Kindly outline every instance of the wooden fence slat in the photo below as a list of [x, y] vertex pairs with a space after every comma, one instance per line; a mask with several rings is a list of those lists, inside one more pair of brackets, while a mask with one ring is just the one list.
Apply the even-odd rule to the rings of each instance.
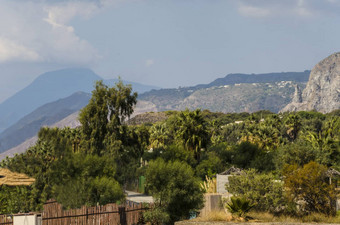
[[[112, 203], [103, 206], [99, 206], [89, 207], [84, 206], [79, 209], [74, 209], [64, 210], [61, 205], [54, 200], [50, 200], [45, 203], [43, 207], [42, 218], [42, 225], [112, 225], [120, 224], [123, 225], [132, 225], [137, 224], [140, 217], [142, 213], [146, 210], [141, 203], [138, 204], [130, 201], [126, 201], [125, 205], [119, 205]], [[13, 225], [13, 219], [7, 215], [0, 215], [0, 225]]]

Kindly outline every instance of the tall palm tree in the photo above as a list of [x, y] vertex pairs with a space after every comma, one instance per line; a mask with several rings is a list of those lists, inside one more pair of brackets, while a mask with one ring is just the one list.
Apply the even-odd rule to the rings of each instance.
[[206, 147], [209, 139], [207, 130], [206, 123], [203, 117], [200, 108], [194, 111], [190, 111], [187, 109], [179, 114], [177, 119], [177, 123], [178, 129], [176, 133], [176, 139], [187, 149], [194, 152], [196, 160], [199, 161], [201, 149]]
[[285, 123], [285, 125], [287, 129], [287, 134], [292, 141], [293, 141], [297, 138], [298, 132], [299, 132], [302, 125], [300, 117], [296, 114], [290, 114], [287, 119]]

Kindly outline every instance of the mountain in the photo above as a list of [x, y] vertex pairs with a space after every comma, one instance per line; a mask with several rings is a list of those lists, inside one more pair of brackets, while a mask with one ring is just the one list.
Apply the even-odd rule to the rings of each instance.
[[174, 89], [166, 89], [154, 90], [141, 94], [138, 99], [137, 110], [141, 108], [145, 111], [152, 111], [183, 110], [186, 108], [193, 109], [197, 108], [208, 109], [212, 111], [227, 112], [252, 112], [264, 109], [270, 110], [273, 112], [277, 112], [283, 107], [290, 102], [294, 94], [295, 85], [305, 86], [309, 76], [309, 70], [302, 72], [273, 73], [263, 74], [230, 74], [223, 78], [220, 78], [208, 84], [203, 84], [191, 87], [186, 87]]
[[0, 106], [0, 132], [1, 132], [16, 122], [21, 118], [44, 104], [69, 96], [78, 91], [89, 92], [93, 89], [93, 85], [96, 80], [101, 80], [102, 78], [97, 75], [92, 71], [88, 69], [66, 69], [45, 73], [41, 75], [36, 79], [31, 84], [3, 102]]
[[310, 72], [310, 70], [306, 70], [303, 72], [286, 72], [276, 73], [254, 74], [229, 74], [223, 78], [219, 78], [215, 80], [207, 85], [202, 85], [206, 88], [216, 86], [229, 85], [241, 83], [273, 83], [283, 81], [284, 81], [307, 82], [309, 78]]
[[[192, 87], [188, 87], [173, 89], [167, 89], [153, 90], [140, 94], [138, 98], [138, 102], [133, 116], [144, 112], [157, 111], [193, 109], [199, 108], [206, 109], [217, 112], [252, 112], [264, 109], [277, 112], [291, 101], [294, 95], [294, 91], [298, 85], [304, 89], [308, 76], [308, 71], [302, 72], [279, 73], [263, 74], [230, 74], [223, 78], [217, 79], [209, 84], [197, 85]], [[65, 98], [61, 99], [42, 106], [26, 116], [0, 134], [0, 152], [8, 149], [19, 144], [9, 152], [19, 152], [31, 144], [37, 139], [29, 139], [37, 133], [41, 126], [51, 125], [57, 121], [62, 119], [75, 112], [87, 104], [90, 95], [80, 92]], [[150, 90], [151, 86], [142, 86], [141, 91], [146, 90]], [[88, 77], [94, 80], [98, 80], [99, 76]], [[118, 80], [109, 80], [104, 83], [113, 83]], [[75, 115], [73, 116], [73, 123], [78, 123]], [[88, 91], [93, 89], [92, 85], [87, 85]], [[48, 79], [41, 83], [47, 85]], [[138, 87], [138, 84], [132, 83], [133, 87]], [[87, 71], [88, 74], [93, 73], [92, 71]], [[50, 77], [55, 80], [55, 75]], [[72, 123], [72, 121], [68, 121], [66, 124]], [[18, 145], [26, 140], [26, 143]]]
[[6, 150], [16, 146], [28, 139], [36, 135], [42, 126], [48, 126], [53, 124], [63, 119], [73, 113], [78, 111], [82, 108], [87, 105], [91, 95], [83, 92], [78, 92], [66, 98], [55, 101], [44, 105], [38, 108], [21, 119], [13, 125], [5, 130], [0, 135], [0, 153]]
[[[0, 161], [1, 161], [7, 157], [12, 157], [16, 154], [19, 154], [24, 152], [30, 147], [34, 145], [38, 139], [36, 135], [26, 140], [20, 144], [6, 151], [7, 152], [0, 153]], [[77, 118], [78, 118], [79, 111], [76, 112], [72, 114], [52, 125], [48, 126], [49, 127], [55, 127], [62, 128], [66, 127], [75, 128], [81, 125], [80, 124], [80, 123]]]
[[[64, 98], [78, 91], [90, 93], [93, 89], [96, 80], [102, 80], [102, 78], [89, 69], [79, 68], [72, 68], [70, 69], [66, 69], [49, 72], [42, 74], [29, 85], [17, 93], [0, 104], [0, 132], [11, 126], [21, 118], [39, 107], [49, 102], [55, 101], [59, 99]], [[133, 90], [139, 92], [153, 89], [158, 87], [144, 85], [136, 83], [133, 83]], [[104, 82], [112, 85], [114, 80], [109, 80]], [[125, 83], [130, 83], [132, 82], [122, 81]]]
[[[132, 86], [133, 91], [138, 93], [139, 94], [155, 89], [155, 90], [160, 88], [156, 86], [147, 85], [134, 82], [128, 81], [123, 81], [124, 84], [128, 84]], [[119, 81], [119, 79], [110, 79], [108, 80], [104, 80], [104, 83], [107, 85], [111, 86]], [[92, 88], [93, 90], [93, 87]]]
[[298, 87], [296, 87], [295, 94], [292, 102], [283, 108], [281, 112], [288, 111], [308, 111], [315, 110], [324, 113], [328, 113], [335, 110], [340, 109], [340, 52], [331, 55], [321, 61], [312, 69], [309, 80], [305, 89], [301, 92]]

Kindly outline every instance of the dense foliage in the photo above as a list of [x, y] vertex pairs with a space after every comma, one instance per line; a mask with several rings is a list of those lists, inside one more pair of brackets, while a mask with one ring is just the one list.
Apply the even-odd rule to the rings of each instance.
[[152, 194], [156, 199], [156, 204], [168, 214], [170, 218], [170, 222], [174, 222], [180, 219], [187, 219], [191, 211], [199, 210], [203, 205], [203, 200], [202, 191], [200, 187], [198, 179], [194, 177], [194, 171], [189, 165], [184, 162], [176, 161], [165, 162], [163, 159], [158, 159], [150, 163], [150, 164], [146, 171], [147, 183], [147, 188], [150, 194]]
[[[145, 175], [147, 183], [147, 191], [155, 196], [157, 200], [156, 207], [145, 216], [150, 221], [172, 223], [179, 219], [188, 218], [190, 213], [197, 211], [202, 205], [202, 193], [197, 179], [211, 178], [233, 166], [245, 169], [243, 175], [230, 178], [229, 191], [240, 198], [244, 198], [252, 204], [255, 210], [285, 213], [295, 213], [301, 208], [299, 201], [307, 202], [303, 209], [306, 213], [315, 211], [325, 213], [334, 202], [334, 189], [325, 182], [325, 171], [329, 168], [340, 169], [340, 110], [327, 114], [315, 112], [304, 112], [277, 114], [266, 111], [261, 111], [254, 113], [215, 113], [204, 110], [167, 111], [163, 121], [128, 126], [125, 122], [132, 114], [137, 94], [132, 92], [130, 86], [125, 86], [120, 82], [113, 87], [106, 86], [101, 82], [97, 82], [90, 103], [81, 111], [79, 118], [82, 126], [76, 129], [42, 128], [39, 133], [37, 143], [25, 152], [3, 161], [0, 166], [15, 172], [24, 173], [36, 179], [35, 183], [28, 187], [0, 187], [0, 213], [11, 213], [41, 210], [43, 204], [50, 198], [54, 198], [68, 208], [74, 208], [83, 205], [93, 205], [124, 200], [124, 189], [137, 190], [138, 176]], [[310, 201], [310, 195], [318, 194], [321, 198]], [[311, 170], [315, 180], [308, 178]], [[305, 183], [316, 188], [305, 188]], [[24, 204], [17, 204], [25, 198]]]

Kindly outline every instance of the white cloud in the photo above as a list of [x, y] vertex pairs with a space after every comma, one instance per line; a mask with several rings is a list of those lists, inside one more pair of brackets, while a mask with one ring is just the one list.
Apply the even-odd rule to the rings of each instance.
[[150, 67], [150, 66], [154, 65], [154, 60], [153, 59], [149, 59], [145, 61], [145, 65], [146, 67]]
[[286, 0], [282, 1], [254, 0], [240, 0], [238, 4], [238, 10], [241, 15], [249, 17], [258, 18], [286, 17], [311, 18], [313, 18], [321, 14], [327, 15], [332, 14], [338, 14], [340, 7], [340, 0], [328, 0], [324, 1], [316, 0]]
[[263, 8], [258, 7], [249, 5], [245, 5], [241, 4], [238, 9], [239, 13], [242, 15], [249, 17], [253, 17], [257, 18], [266, 17], [270, 15], [271, 14], [270, 10]]
[[13, 61], [34, 62], [50, 62], [64, 64], [87, 64], [97, 60], [99, 56], [95, 48], [88, 42], [77, 35], [74, 28], [70, 24], [71, 20], [76, 17], [89, 17], [100, 10], [103, 5], [107, 6], [113, 2], [113, 0], [106, 0], [102, 2], [94, 1], [48, 1], [44, 0], [36, 1], [20, 1], [0, 0], [0, 63]]
[[12, 41], [4, 38], [0, 38], [0, 62], [13, 61], [39, 61], [40, 59], [39, 55], [33, 50], [26, 48], [26, 47]]

